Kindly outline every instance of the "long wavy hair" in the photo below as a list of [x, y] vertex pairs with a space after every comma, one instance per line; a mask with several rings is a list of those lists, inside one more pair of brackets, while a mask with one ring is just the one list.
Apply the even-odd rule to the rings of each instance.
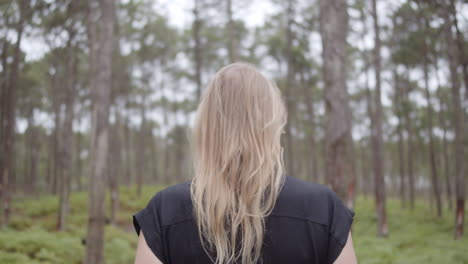
[[284, 181], [283, 170], [283, 151], [280, 141], [287, 115], [279, 90], [273, 81], [266, 78], [252, 65], [245, 63], [232, 63], [218, 71], [204, 92], [198, 108], [192, 135], [192, 144], [194, 168], [194, 178], [191, 185], [191, 195], [194, 208], [194, 215], [203, 247], [214, 263], [219, 264], [236, 263], [251, 264], [261, 262], [261, 250], [264, 237], [265, 219], [273, 210], [276, 200]]

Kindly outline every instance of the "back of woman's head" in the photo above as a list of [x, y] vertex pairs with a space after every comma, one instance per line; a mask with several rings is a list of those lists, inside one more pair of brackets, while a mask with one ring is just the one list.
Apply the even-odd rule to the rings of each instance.
[[286, 112], [279, 90], [274, 83], [266, 78], [251, 65], [244, 63], [233, 63], [219, 70], [204, 92], [198, 108], [193, 134], [193, 155], [195, 174], [191, 189], [192, 200], [194, 205], [194, 213], [204, 248], [217, 264], [239, 262], [249, 264], [259, 262], [264, 234], [264, 220], [273, 208], [283, 182], [283, 171], [282, 150], [280, 139], [286, 120]]

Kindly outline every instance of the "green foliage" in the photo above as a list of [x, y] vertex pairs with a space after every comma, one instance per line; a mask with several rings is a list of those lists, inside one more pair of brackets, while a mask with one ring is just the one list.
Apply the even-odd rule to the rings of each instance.
[[392, 199], [388, 201], [388, 220], [390, 235], [386, 238], [381, 238], [376, 236], [376, 220], [374, 206], [374, 201], [371, 199], [359, 198], [357, 203], [355, 223], [353, 231], [353, 241], [360, 264], [410, 264], [422, 263], [426, 264], [437, 263], [455, 263], [459, 264], [468, 263], [468, 253], [466, 250], [468, 243], [468, 237], [465, 237], [460, 240], [454, 240], [453, 235], [454, 230], [453, 225], [453, 216], [452, 212], [447, 211], [442, 219], [437, 219], [434, 212], [429, 211], [426, 204], [418, 201], [414, 210], [407, 208], [402, 208], [399, 200]]
[[[460, 240], [453, 240], [453, 213], [446, 211], [442, 219], [437, 219], [434, 215], [422, 201], [417, 201], [415, 209], [402, 208], [399, 200], [389, 199], [387, 206], [390, 235], [386, 238], [376, 237], [376, 220], [374, 208], [374, 202], [371, 198], [361, 197], [356, 202], [356, 214], [353, 229], [353, 241], [360, 264], [417, 264], [446, 263], [461, 264], [468, 263], [468, 254], [465, 249], [468, 244], [468, 237], [466, 236]], [[57, 208], [57, 197], [49, 196], [38, 199], [27, 199], [14, 203], [15, 216], [12, 220], [12, 228], [0, 232], [0, 263], [39, 263], [81, 263], [85, 253], [85, 247], [82, 242], [86, 235], [87, 213], [87, 193], [80, 192], [71, 194], [71, 209], [66, 232], [55, 232]], [[145, 207], [149, 199], [163, 186], [144, 186], [142, 196], [138, 198], [135, 187], [120, 187], [121, 204], [116, 226], [107, 225], [105, 231], [105, 258], [107, 264], [116, 264], [131, 263], [134, 258], [134, 252], [137, 245], [137, 237], [134, 232], [132, 224], [132, 214]]]
[[[29, 263], [44, 263], [57, 264], [67, 263], [76, 264], [81, 263], [85, 253], [85, 247], [82, 242], [86, 235], [88, 198], [86, 192], [76, 192], [71, 194], [70, 201], [70, 214], [67, 220], [67, 232], [56, 232], [58, 204], [58, 197], [52, 196], [45, 196], [38, 199], [30, 198], [16, 201], [13, 205], [14, 214], [11, 220], [11, 229], [0, 231], [0, 263], [18, 264]], [[107, 225], [105, 231], [105, 258], [107, 264], [118, 264], [131, 263], [134, 258], [134, 253], [137, 243], [137, 237], [133, 230], [132, 215], [143, 208], [154, 194], [162, 188], [161, 186], [145, 186], [141, 197], [139, 199], [136, 193], [136, 187], [120, 187], [120, 193], [121, 201], [119, 213], [117, 217], [117, 226]], [[106, 198], [109, 205], [109, 194]]]

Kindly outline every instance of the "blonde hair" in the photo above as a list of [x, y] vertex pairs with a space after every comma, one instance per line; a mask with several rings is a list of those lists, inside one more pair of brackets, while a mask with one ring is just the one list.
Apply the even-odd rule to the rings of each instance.
[[192, 144], [195, 175], [191, 187], [191, 195], [194, 207], [194, 215], [204, 250], [216, 264], [233, 263], [239, 261], [244, 264], [252, 264], [260, 261], [265, 225], [264, 219], [273, 210], [277, 197], [284, 182], [282, 149], [280, 140], [286, 120], [286, 111], [279, 90], [276, 85], [265, 77], [251, 65], [244, 63], [235, 63], [226, 66], [217, 72], [205, 91], [197, 110], [197, 115], [194, 127]]

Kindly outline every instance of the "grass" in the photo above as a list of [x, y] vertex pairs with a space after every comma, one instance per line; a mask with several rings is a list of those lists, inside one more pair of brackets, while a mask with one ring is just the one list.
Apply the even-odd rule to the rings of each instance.
[[[435, 263], [468, 264], [468, 235], [457, 241], [453, 240], [453, 214], [447, 211], [441, 219], [436, 218], [424, 203], [418, 202], [413, 210], [401, 207], [399, 200], [388, 199], [387, 209], [390, 235], [386, 238], [376, 237], [376, 221], [373, 200], [360, 197], [356, 202], [356, 213], [353, 229], [353, 237], [356, 253], [361, 264], [427, 264]], [[63, 232], [56, 231], [58, 199], [53, 196], [46, 196], [39, 199], [23, 199], [14, 202], [10, 228], [0, 231], [0, 263], [14, 264], [19, 263], [81, 263], [85, 248], [81, 241], [85, 236], [85, 232], [87, 217], [87, 193], [72, 193], [71, 198], [71, 211], [68, 219], [67, 230]], [[135, 188], [122, 187], [120, 211], [117, 216], [117, 226], [106, 225], [105, 260], [107, 264], [132, 263], [136, 246], [137, 238], [133, 230], [131, 215], [144, 207], [149, 200], [161, 187], [144, 186], [142, 198], [137, 197]]]

